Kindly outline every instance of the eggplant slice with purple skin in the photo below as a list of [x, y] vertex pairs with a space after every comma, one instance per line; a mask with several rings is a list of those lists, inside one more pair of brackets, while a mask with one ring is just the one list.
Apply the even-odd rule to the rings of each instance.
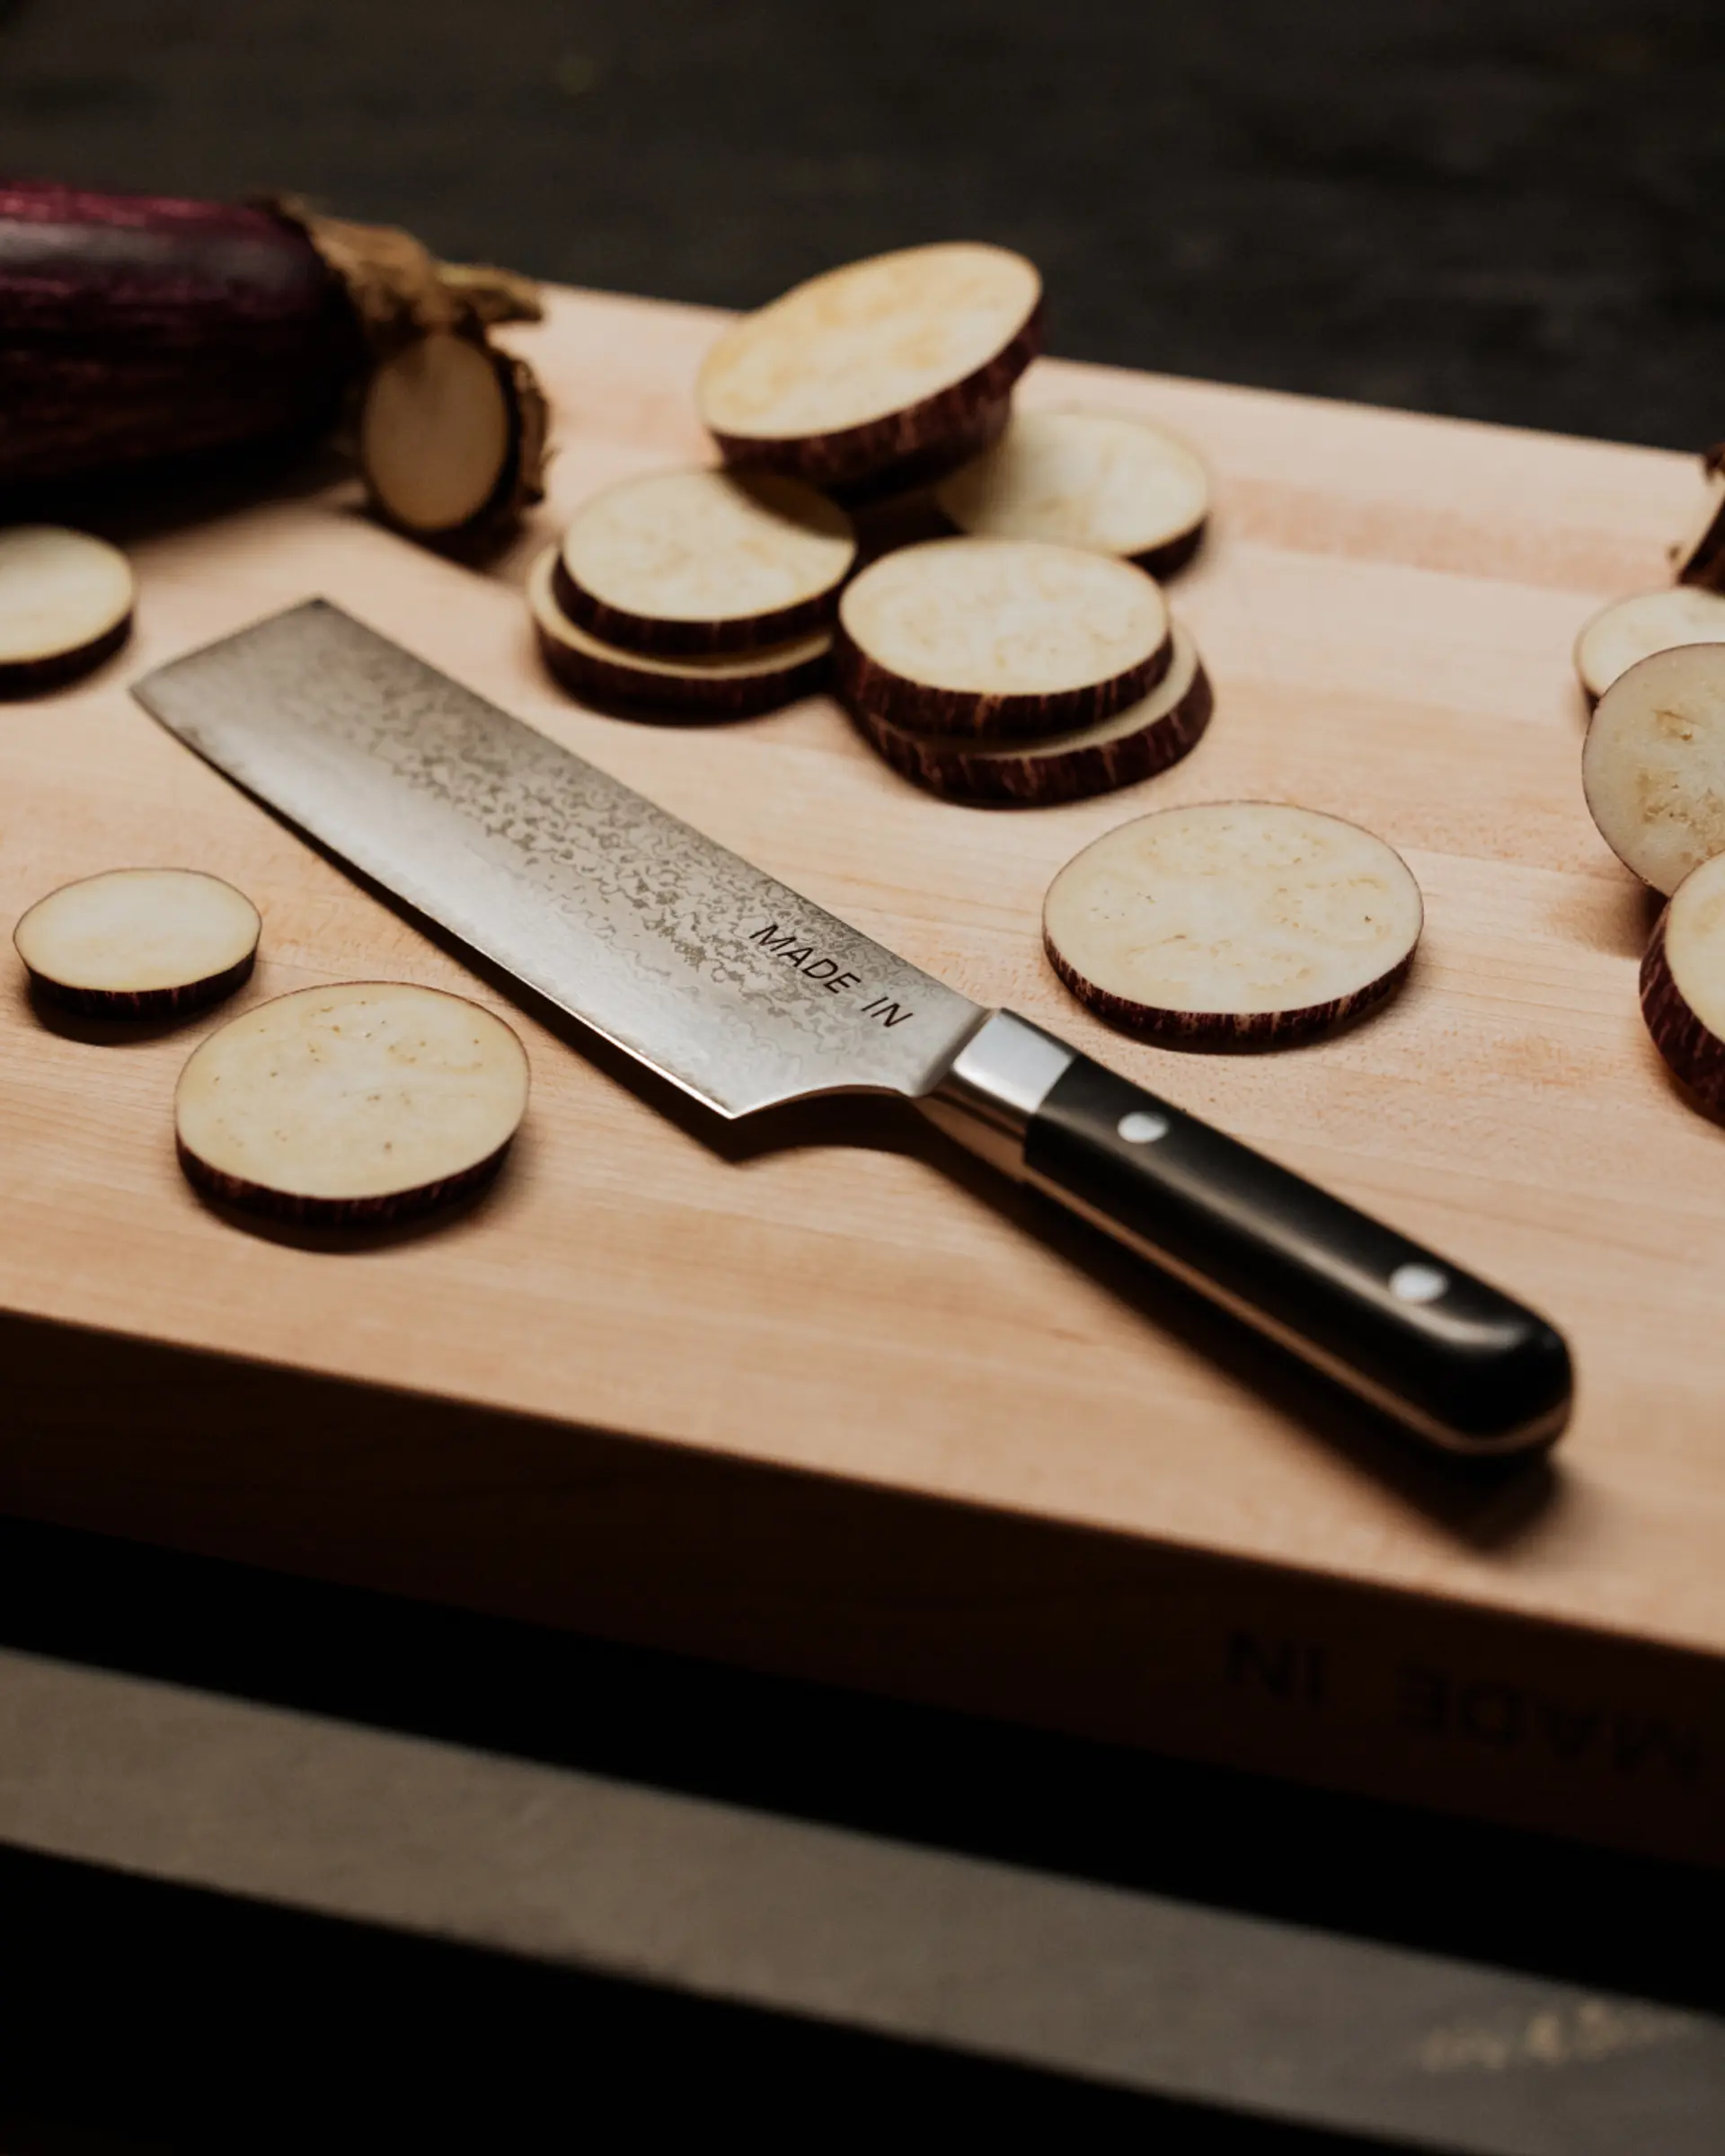
[[572, 694], [646, 717], [659, 715], [687, 720], [721, 720], [752, 716], [786, 704], [825, 685], [829, 676], [833, 637], [825, 630], [763, 649], [666, 658], [606, 644], [567, 618], [557, 600], [559, 550], [553, 546], [538, 558], [528, 575], [527, 600], [541, 653], [548, 670]]
[[250, 980], [263, 924], [247, 894], [198, 869], [105, 869], [50, 891], [19, 919], [12, 938], [37, 994], [87, 1018], [162, 1018], [207, 1009]]
[[510, 1026], [465, 998], [408, 984], [354, 983], [303, 989], [259, 1005], [228, 1021], [196, 1048], [181, 1072], [173, 1103], [179, 1155], [187, 1176], [204, 1194], [240, 1209], [309, 1224], [341, 1227], [381, 1225], [425, 1214], [470, 1194], [495, 1175], [526, 1110], [529, 1071], [525, 1049]]
[[54, 526], [27, 525], [0, 529], [0, 698], [13, 699], [42, 694], [89, 674], [124, 645], [131, 631], [136, 579], [128, 561], [116, 547], [90, 535]]
[[1653, 654], [1629, 667], [1599, 697], [1583, 745], [1582, 774], [1587, 805], [1601, 835], [1624, 864], [1653, 888], [1669, 897], [1694, 868], [1725, 849], [1725, 642], [1679, 645]]
[[1173, 806], [1117, 827], [1082, 851], [1055, 878], [1045, 904], [1045, 944], [1055, 971], [1079, 1001], [1106, 1021], [1137, 1037], [1199, 1047], [1289, 1046], [1372, 1008], [1393, 992], [1409, 972], [1424, 919], [1420, 889], [1405, 862], [1385, 842], [1360, 827], [1323, 813], [1275, 803], [1226, 802]]
[[566, 532], [555, 575], [556, 598], [566, 618], [604, 643], [665, 658], [744, 652], [783, 644], [829, 627], [858, 550], [851, 518], [806, 483], [779, 473], [691, 468], [650, 473], [607, 488], [580, 505]]
[[437, 330], [418, 338], [376, 365], [366, 386], [358, 427], [358, 461], [374, 508], [384, 520], [411, 536], [435, 542], [479, 532], [505, 521], [524, 503], [539, 499], [537, 474], [544, 458], [545, 414], [530, 375], [522, 380], [523, 363], [491, 349], [483, 338], [466, 331]]
[[15, 926], [13, 941], [39, 995], [84, 1015], [122, 1019], [156, 1018], [203, 1009], [232, 994], [251, 976], [261, 936], [261, 916], [251, 900], [231, 885], [209, 873], [174, 868], [133, 868], [105, 871], [61, 887], [30, 906]]
[[1171, 574], [1192, 557], [1201, 541], [1209, 512], [1210, 485], [1205, 464], [1190, 445], [1165, 429], [1126, 415], [1091, 411], [1016, 413], [1000, 442], [939, 483], [934, 494], [941, 510], [958, 530], [975, 535], [1043, 540], [1128, 559], [1154, 576]]
[[1660, 1056], [1703, 1108], [1715, 1116], [1725, 1113], [1725, 853], [1702, 863], [1680, 884], [1656, 924], [1641, 969], [1640, 994], [1644, 1021]]
[[957, 456], [975, 453], [979, 435], [999, 425], [1011, 388], [1040, 346], [1041, 282], [1034, 265], [1012, 252], [988, 244], [953, 243], [916, 247], [845, 265], [804, 283], [722, 331], [702, 367], [696, 391], [698, 414], [729, 462], [791, 473], [823, 489], [880, 490], [932, 479], [949, 445]]
[[944, 799], [980, 805], [1048, 807], [1114, 791], [1154, 776], [1182, 759], [1203, 736], [1213, 711], [1213, 688], [1190, 635], [1178, 621], [1172, 624], [1172, 653], [1168, 671], [1149, 695], [1090, 728], [1035, 740], [995, 744], [965, 737], [929, 738], [890, 726], [857, 709], [852, 715], [862, 736], [897, 772]]
[[1096, 724], [1149, 693], [1166, 671], [1172, 653], [1169, 617], [1159, 587], [1135, 566], [1083, 550], [1017, 540], [960, 537], [929, 541], [887, 554], [854, 578], [841, 597], [835, 664], [839, 691], [852, 709], [907, 731], [998, 740], [1039, 737]]
[[1694, 586], [1678, 585], [1626, 596], [1607, 605], [1588, 622], [1577, 638], [1574, 652], [1577, 673], [1591, 706], [1632, 666], [1658, 652], [1688, 644], [1725, 641], [1725, 595]]

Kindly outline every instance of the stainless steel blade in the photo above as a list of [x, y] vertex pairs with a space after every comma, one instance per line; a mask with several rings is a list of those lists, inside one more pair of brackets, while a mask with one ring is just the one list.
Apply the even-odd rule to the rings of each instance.
[[133, 685], [137, 699], [182, 741], [294, 824], [587, 1025], [726, 1118], [827, 1091], [858, 1090], [919, 1096], [931, 1090], [986, 1015], [980, 1008], [326, 601], [312, 600], [166, 666]]

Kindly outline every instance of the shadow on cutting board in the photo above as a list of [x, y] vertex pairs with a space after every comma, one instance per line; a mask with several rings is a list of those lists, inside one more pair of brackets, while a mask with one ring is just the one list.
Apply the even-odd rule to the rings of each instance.
[[14, 1006], [29, 1014], [30, 1022], [58, 1037], [84, 1045], [118, 1048], [148, 1044], [180, 1031], [189, 1031], [208, 1017], [208, 1010], [192, 1010], [140, 1018], [103, 1018], [74, 1012], [19, 980], [12, 987]]
[[326, 443], [300, 435], [250, 446], [218, 446], [184, 459], [6, 490], [3, 499], [6, 521], [40, 520], [75, 525], [128, 552], [259, 505], [311, 499], [353, 474], [352, 462]]
[[[881, 1096], [810, 1100], [762, 1112], [732, 1125], [712, 1116], [553, 1009], [533, 1013], [576, 1053], [726, 1161], [741, 1162], [770, 1153], [836, 1145], [906, 1153], [924, 1161], [1137, 1312], [1146, 1321], [1211, 1361], [1433, 1524], [1476, 1551], [1508, 1549], [1561, 1499], [1563, 1471], [1549, 1454], [1469, 1460], [1440, 1454], [1413, 1440], [1393, 1420], [1252, 1329], [1056, 1205], [1015, 1183], [935, 1128], [904, 1101]], [[518, 986], [501, 975], [491, 983], [499, 993], [526, 1002]], [[452, 954], [472, 966], [473, 959], [452, 946]]]

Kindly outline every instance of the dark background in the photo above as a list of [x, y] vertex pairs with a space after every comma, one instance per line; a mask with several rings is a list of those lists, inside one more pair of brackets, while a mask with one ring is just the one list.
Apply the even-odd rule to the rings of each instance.
[[1725, 434], [1725, 10], [1717, 0], [0, 0], [0, 167], [103, 184], [218, 195], [289, 185], [348, 215], [408, 224], [445, 254], [500, 257], [550, 278], [743, 307], [845, 258], [929, 238], [986, 237], [1023, 249], [1043, 267], [1051, 294], [1051, 348], [1064, 355], [1689, 448]]
[[[0, 171], [217, 196], [289, 186], [346, 215], [407, 224], [446, 255], [500, 259], [552, 278], [741, 307], [847, 257], [934, 237], [988, 237], [1025, 250], [1048, 278], [1052, 349], [1065, 355], [1686, 448], [1725, 433], [1725, 4], [1714, 0], [0, 0]], [[673, 1785], [1277, 1915], [1287, 1922], [1719, 2009], [1720, 1883], [1404, 1813], [842, 1700], [13, 1525], [0, 1533], [0, 1643]], [[1022, 2128], [1084, 2146], [1315, 2149], [1320, 2139], [826, 2033], [13, 1852], [0, 1852], [0, 2149], [437, 2145], [458, 2113], [471, 2147], [571, 2141], [599, 2101], [683, 2136], [738, 2121], [821, 2146], [845, 2120], [907, 2136], [939, 2119], [969, 2142]], [[1601, 2146], [1635, 2146], [1633, 2107], [1601, 2124]], [[555, 1704], [584, 1691], [590, 1710], [573, 1722]]]

